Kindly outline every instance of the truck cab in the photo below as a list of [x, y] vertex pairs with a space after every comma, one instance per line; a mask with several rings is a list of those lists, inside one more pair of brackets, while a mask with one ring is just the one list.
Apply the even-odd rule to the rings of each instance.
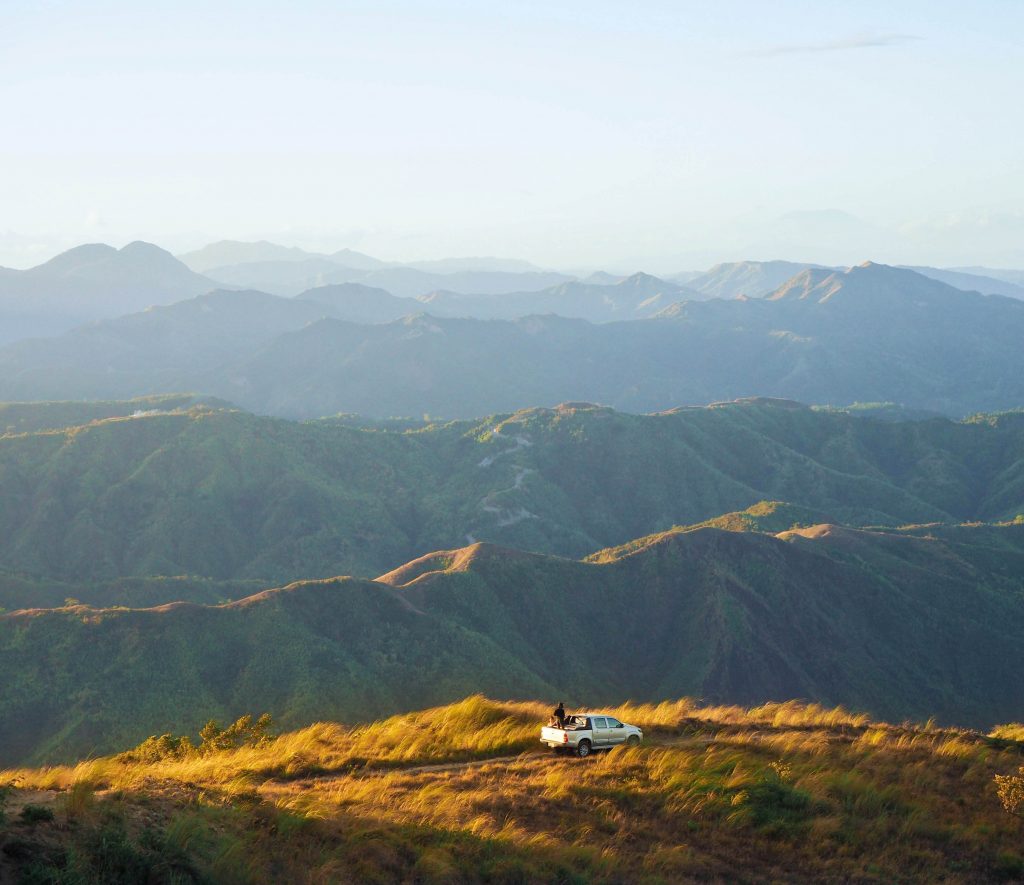
[[555, 751], [570, 751], [583, 758], [596, 750], [606, 750], [619, 745], [638, 746], [643, 738], [642, 730], [635, 726], [624, 723], [610, 714], [599, 712], [584, 712], [566, 716], [564, 727], [552, 726], [543, 726], [540, 741]]

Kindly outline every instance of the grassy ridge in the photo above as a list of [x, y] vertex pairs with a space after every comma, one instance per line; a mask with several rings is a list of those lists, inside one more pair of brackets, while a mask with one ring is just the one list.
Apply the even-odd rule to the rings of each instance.
[[360, 721], [481, 691], [605, 703], [685, 694], [746, 703], [790, 697], [853, 705], [887, 718], [938, 716], [944, 721], [978, 726], [1019, 718], [1024, 624], [1024, 525], [932, 527], [883, 532], [820, 526], [773, 535], [708, 527], [673, 530], [580, 562], [479, 544], [425, 558], [373, 582], [353, 579], [301, 582], [221, 606], [177, 604], [148, 609], [97, 609], [81, 606], [0, 615], [0, 670], [11, 675], [0, 687], [0, 761], [49, 760], [111, 750], [181, 722], [196, 727], [209, 718], [232, 719], [250, 709], [272, 709], [288, 728], [326, 717]]
[[[530, 702], [501, 703], [474, 696], [462, 702], [352, 729], [326, 723], [281, 737], [266, 747], [214, 754], [190, 763], [139, 764], [112, 758], [59, 769], [3, 771], [0, 780], [17, 784], [4, 798], [7, 824], [0, 824], [0, 872], [35, 876], [34, 881], [387, 882], [642, 882], [648, 885], [679, 881], [1016, 881], [1024, 874], [1019, 822], [1002, 807], [995, 777], [1015, 774], [1023, 759], [1019, 743], [973, 732], [914, 725], [891, 726], [845, 712], [791, 702], [754, 708], [701, 706], [689, 700], [616, 710], [618, 716], [645, 728], [646, 745], [581, 761], [532, 751], [546, 706]], [[518, 750], [527, 750], [513, 760], [460, 768], [453, 760], [503, 758]]]

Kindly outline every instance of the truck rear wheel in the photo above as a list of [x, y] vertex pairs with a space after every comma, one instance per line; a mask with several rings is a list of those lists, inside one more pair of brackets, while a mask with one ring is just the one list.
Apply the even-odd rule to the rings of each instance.
[[591, 741], [584, 739], [578, 742], [576, 750], [577, 757], [585, 757], [589, 755], [591, 751]]

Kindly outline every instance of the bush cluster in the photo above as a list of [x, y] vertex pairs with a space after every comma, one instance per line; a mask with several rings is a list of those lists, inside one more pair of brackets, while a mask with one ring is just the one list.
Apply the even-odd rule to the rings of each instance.
[[187, 735], [174, 736], [170, 733], [151, 736], [136, 747], [119, 755], [119, 761], [146, 764], [169, 760], [174, 761], [247, 747], [262, 747], [274, 740], [269, 731], [272, 725], [272, 716], [265, 712], [254, 721], [252, 715], [246, 714], [224, 729], [214, 720], [209, 720], [199, 733], [200, 743], [195, 745]]

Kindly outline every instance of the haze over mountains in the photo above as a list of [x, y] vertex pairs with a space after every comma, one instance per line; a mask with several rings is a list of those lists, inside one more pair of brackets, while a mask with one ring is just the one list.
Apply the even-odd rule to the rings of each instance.
[[148, 243], [133, 242], [118, 250], [103, 244], [84, 245], [65, 252], [45, 263], [27, 270], [0, 269], [0, 342], [41, 335], [52, 335], [87, 322], [142, 310], [153, 304], [168, 304], [209, 290], [217, 284], [191, 270], [165, 251]]
[[[403, 298], [359, 283], [317, 288], [290, 299], [252, 291], [217, 291], [167, 306], [96, 323], [48, 340], [19, 342], [0, 349], [0, 397], [13, 400], [126, 397], [187, 390], [223, 398], [255, 411], [299, 419], [352, 411], [376, 417], [422, 415], [464, 417], [582, 398], [638, 413], [758, 394], [815, 403], [891, 402], [953, 416], [1015, 407], [1024, 401], [1024, 300], [967, 292], [909, 270], [868, 263], [848, 270], [806, 267], [765, 296], [762, 289], [794, 267], [748, 263], [719, 268], [685, 286], [638, 274], [616, 283], [566, 282], [545, 291], [466, 296], [441, 291], [421, 299]], [[697, 294], [694, 285], [724, 293], [742, 289], [763, 294], [725, 299]]]
[[227, 286], [258, 289], [275, 294], [290, 296], [315, 287], [351, 282], [382, 288], [397, 296], [416, 297], [440, 289], [467, 294], [501, 294], [514, 290], [536, 291], [570, 279], [567, 275], [545, 271], [526, 262], [512, 259], [484, 258], [445, 259], [410, 263], [389, 263], [346, 248], [330, 254], [307, 252], [301, 249], [281, 247], [267, 242], [248, 243], [223, 241], [179, 257], [188, 266]]

